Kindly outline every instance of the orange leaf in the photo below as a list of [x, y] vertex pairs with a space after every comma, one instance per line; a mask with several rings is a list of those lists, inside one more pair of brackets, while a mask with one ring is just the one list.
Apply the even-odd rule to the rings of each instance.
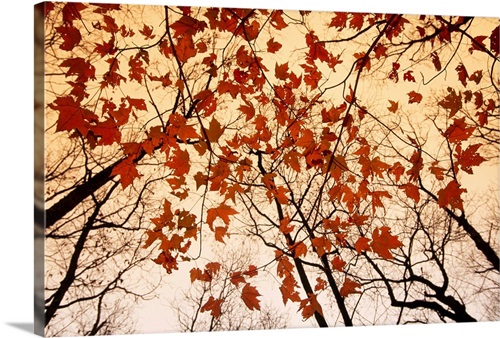
[[346, 297], [354, 293], [361, 293], [355, 289], [359, 288], [362, 285], [354, 281], [347, 277], [341, 289], [340, 290], [340, 294], [342, 297]]
[[288, 77], [288, 62], [285, 63], [279, 66], [276, 62], [275, 70], [275, 74], [276, 78], [282, 80], [286, 80]]
[[241, 297], [247, 307], [251, 310], [260, 310], [260, 300], [257, 299], [258, 296], [261, 296], [259, 292], [258, 292], [256, 288], [247, 283], [243, 288], [242, 291]]
[[451, 87], [447, 87], [449, 88], [447, 89], [449, 93], [443, 100], [439, 101], [439, 105], [444, 108], [449, 110], [449, 118], [452, 118], [462, 107], [462, 98], [460, 92], [457, 95], [455, 92]]
[[445, 131], [443, 135], [452, 143], [461, 143], [461, 141], [467, 140], [475, 129], [475, 127], [468, 127], [465, 121], [465, 117], [459, 119], [454, 119], [454, 123]]
[[235, 272], [231, 272], [230, 277], [230, 282], [233, 284], [237, 286], [241, 283], [246, 283], [246, 281], [241, 271], [237, 271]]
[[222, 127], [218, 120], [214, 118], [213, 118], [210, 123], [209, 127], [206, 131], [210, 142], [217, 142], [223, 133], [224, 131], [224, 127]]
[[309, 297], [305, 299], [300, 301], [300, 304], [299, 311], [302, 310], [302, 315], [304, 319], [307, 319], [314, 315], [315, 311], [316, 312], [322, 315], [323, 315], [321, 306], [320, 305], [317, 300], [315, 295], [313, 294], [308, 294]]

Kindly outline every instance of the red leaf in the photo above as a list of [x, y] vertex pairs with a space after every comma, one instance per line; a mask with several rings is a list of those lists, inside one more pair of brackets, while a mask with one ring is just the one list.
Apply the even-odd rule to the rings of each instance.
[[459, 119], [454, 119], [454, 123], [445, 131], [443, 135], [452, 143], [459, 143], [462, 141], [467, 140], [475, 129], [475, 127], [468, 127], [465, 121], [465, 117]]
[[277, 29], [277, 30], [281, 30], [287, 27], [288, 26], [284, 21], [282, 17], [283, 10], [274, 10], [271, 15], [271, 25]]
[[469, 174], [473, 174], [472, 166], [478, 166], [487, 160], [477, 153], [477, 151], [481, 146], [481, 144], [470, 145], [466, 150], [462, 151], [460, 144], [456, 147], [456, 152], [453, 157], [456, 157], [455, 165], [461, 167], [461, 169]]
[[446, 187], [438, 191], [438, 200], [437, 202], [440, 207], [444, 208], [449, 206], [453, 209], [458, 209], [463, 211], [463, 201], [460, 194], [467, 192], [467, 189], [461, 188], [459, 184], [454, 180], [450, 181]]
[[408, 197], [412, 199], [417, 203], [419, 202], [420, 198], [419, 188], [413, 184], [412, 183], [409, 183], [399, 186], [399, 189], [402, 189]]
[[313, 294], [308, 294], [309, 297], [305, 299], [300, 301], [300, 304], [299, 311], [302, 310], [302, 315], [304, 319], [307, 319], [314, 315], [315, 311], [316, 312], [322, 315], [323, 315], [321, 306], [320, 305], [317, 300], [315, 295]]
[[123, 189], [129, 186], [134, 180], [134, 179], [142, 176], [138, 171], [136, 167], [136, 163], [134, 162], [132, 157], [128, 157], [122, 161], [115, 167], [113, 169], [110, 176], [120, 175], [120, 182]]
[[371, 251], [371, 248], [369, 244], [370, 240], [369, 238], [363, 237], [359, 237], [355, 245], [356, 251], [359, 254], [364, 251]]
[[416, 82], [411, 70], [410, 70], [405, 73], [404, 72], [403, 78], [405, 81], [412, 82]]
[[278, 42], [274, 41], [274, 38], [271, 38], [267, 43], [267, 51], [271, 53], [275, 53], [281, 49], [282, 46], [283, 45]]
[[275, 70], [275, 74], [276, 78], [282, 80], [286, 80], [288, 77], [288, 62], [281, 65], [278, 65], [276, 62]]
[[472, 43], [470, 49], [469, 47], [469, 52], [472, 54], [474, 50], [483, 51], [486, 49], [485, 43], [483, 41], [488, 37], [486, 36], [478, 36], [471, 39]]
[[394, 113], [396, 113], [398, 109], [398, 102], [397, 102], [390, 100], [389, 99], [390, 106], [386, 108], [391, 112]]
[[97, 116], [90, 111], [80, 106], [80, 104], [71, 96], [57, 97], [53, 103], [49, 104], [49, 107], [60, 112], [57, 122], [56, 131], [70, 131], [76, 129], [84, 136], [87, 136], [88, 126], [88, 122], [97, 121]]
[[188, 174], [191, 166], [190, 161], [190, 156], [188, 151], [177, 148], [174, 152], [169, 161], [165, 163], [169, 168], [173, 169], [173, 174], [179, 177]]
[[490, 39], [490, 48], [492, 52], [498, 55], [500, 52], [500, 25], [499, 25], [491, 32]]
[[87, 8], [87, 6], [81, 3], [66, 3], [63, 8], [62, 11], [63, 17], [63, 21], [66, 23], [72, 23], [72, 21], [81, 19], [80, 11], [81, 11]]
[[176, 54], [179, 61], [183, 63], [187, 62], [190, 58], [195, 56], [197, 53], [193, 40], [191, 35], [183, 35], [182, 37], [177, 40], [177, 44], [175, 47]]
[[221, 313], [221, 306], [224, 301], [224, 299], [216, 299], [212, 296], [210, 296], [210, 297], [206, 303], [202, 306], [200, 310], [201, 312], [210, 311], [211, 316], [212, 316], [216, 319], [220, 317]]
[[241, 283], [245, 284], [246, 282], [246, 281], [241, 271], [230, 272], [230, 282], [235, 285], [237, 286]]
[[449, 110], [449, 118], [452, 118], [462, 107], [462, 97], [460, 93], [460, 91], [457, 95], [454, 90], [450, 87], [447, 88], [449, 89], [447, 89], [449, 93], [445, 98], [438, 103], [440, 106], [444, 108]]
[[73, 26], [67, 25], [65, 26], [57, 27], [56, 30], [59, 34], [60, 33], [63, 40], [63, 42], [60, 46], [60, 49], [67, 51], [71, 51], [81, 40], [81, 35], [79, 30]]
[[336, 12], [334, 17], [331, 20], [329, 27], [334, 27], [338, 28], [339, 31], [344, 30], [342, 29], [346, 27], [348, 13], [344, 12]]
[[373, 232], [372, 235], [372, 242], [371, 246], [374, 252], [376, 253], [381, 257], [385, 259], [392, 259], [394, 258], [390, 251], [390, 250], [398, 248], [402, 246], [402, 243], [398, 240], [397, 236], [390, 235], [390, 228], [386, 226], [382, 226], [379, 230], [378, 226]]
[[437, 52], [433, 52], [431, 55], [431, 58], [434, 65], [437, 71], [440, 71], [442, 68], [440, 60], [438, 55]]
[[409, 103], [420, 103], [422, 99], [423, 98], [421, 94], [414, 91], [412, 91], [406, 95], [410, 96], [409, 97]]
[[68, 69], [66, 72], [66, 77], [73, 75], [77, 75], [76, 82], [86, 82], [90, 79], [94, 80], [96, 79], [95, 74], [95, 67], [88, 61], [79, 57], [64, 60], [60, 65], [60, 66], [65, 68], [68, 67]]
[[212, 229], [213, 225], [213, 221], [214, 222], [216, 218], [221, 218], [227, 226], [230, 222], [229, 216], [237, 214], [237, 211], [223, 203], [216, 208], [212, 208], [208, 209], [207, 214], [207, 222], [210, 226]]
[[328, 238], [321, 236], [323, 237], [317, 237], [312, 239], [311, 241], [317, 252], [317, 253], [320, 257], [324, 255], [325, 254], [330, 252], [332, 248], [332, 244]]
[[247, 307], [251, 310], [260, 310], [260, 300], [257, 299], [258, 296], [261, 296], [259, 292], [258, 292], [256, 288], [247, 283], [243, 288], [242, 291], [241, 297]]
[[355, 289], [361, 287], [361, 284], [358, 283], [354, 281], [347, 277], [346, 278], [343, 285], [340, 290], [340, 294], [342, 297], [346, 297], [350, 295], [350, 294], [359, 293], [361, 293]]
[[171, 24], [170, 26], [174, 31], [174, 39], [183, 36], [188, 36], [192, 37], [194, 35], [198, 32], [203, 32], [208, 26], [204, 21], [200, 21], [187, 15], [183, 15], [179, 20]]
[[142, 29], [138, 31], [147, 39], [152, 39], [156, 36], [154, 35], [152, 35], [152, 30], [153, 32], [152, 26], [148, 26], [145, 24], [144, 24]]
[[466, 69], [464, 65], [461, 63], [456, 67], [455, 71], [456, 70], [458, 74], [458, 78], [461, 83], [462, 83], [465, 88], [467, 84], [466, 82], [468, 78], [468, 74]]
[[332, 266], [333, 266], [334, 270], [341, 271], [343, 271], [343, 269], [346, 263], [339, 257], [341, 256], [335, 256], [331, 262]]

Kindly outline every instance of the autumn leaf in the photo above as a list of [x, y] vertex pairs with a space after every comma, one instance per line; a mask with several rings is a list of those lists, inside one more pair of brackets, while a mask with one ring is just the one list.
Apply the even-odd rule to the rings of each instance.
[[465, 67], [461, 62], [456, 68], [455, 70], [457, 71], [459, 81], [461, 82], [464, 87], [466, 87], [467, 83], [468, 75], [467, 71]]
[[437, 202], [440, 207], [445, 208], [449, 206], [453, 209], [457, 209], [463, 211], [463, 200], [461, 196], [462, 193], [466, 193], [467, 189], [461, 187], [456, 180], [451, 180], [445, 188], [439, 190], [437, 194], [438, 196], [438, 200]]
[[247, 283], [243, 288], [242, 290], [241, 297], [248, 309], [253, 310], [260, 310], [260, 301], [256, 298], [262, 295], [257, 291], [257, 289], [256, 288]]
[[469, 127], [465, 122], [465, 117], [459, 119], [454, 119], [453, 124], [449, 126], [443, 135], [452, 143], [459, 143], [468, 139], [472, 134], [476, 128], [474, 127]]
[[315, 312], [320, 313], [318, 314], [323, 315], [322, 309], [314, 294], [308, 294], [308, 298], [304, 299], [300, 301], [299, 311], [302, 310], [302, 315], [304, 319], [307, 319], [314, 315]]
[[224, 203], [215, 208], [212, 208], [208, 209], [207, 214], [207, 222], [210, 226], [212, 229], [214, 221], [218, 218], [222, 219], [225, 224], [229, 225], [230, 221], [229, 216], [237, 214], [237, 210], [236, 212], [232, 207], [228, 206]]
[[66, 25], [64, 26], [56, 27], [56, 31], [60, 34], [62, 39], [63, 39], [63, 43], [60, 46], [61, 49], [66, 51], [70, 51], [81, 42], [81, 35], [79, 29], [78, 29], [71, 25]]
[[397, 102], [390, 100], [389, 99], [390, 106], [386, 108], [391, 112], [394, 113], [396, 113], [398, 109], [398, 102]]
[[408, 197], [415, 201], [415, 203], [418, 203], [420, 200], [420, 195], [419, 188], [413, 184], [411, 183], [406, 183], [406, 184], [399, 186], [399, 189], [403, 190], [407, 196]]
[[333, 269], [339, 271], [343, 271], [343, 269], [346, 263], [338, 256], [339, 255], [335, 256], [331, 262]]
[[230, 282], [236, 286], [237, 286], [241, 283], [245, 285], [246, 281], [241, 271], [235, 271], [230, 273]]
[[417, 104], [421, 102], [423, 97], [422, 96], [421, 94], [414, 91], [412, 91], [406, 95], [410, 96], [409, 97], [409, 103], [417, 103]]
[[361, 252], [370, 251], [371, 251], [371, 248], [369, 244], [370, 240], [370, 239], [365, 237], [361, 237], [356, 241], [355, 248], [357, 253], [360, 254]]
[[215, 318], [219, 318], [221, 314], [221, 307], [222, 303], [226, 300], [222, 299], [216, 299], [212, 296], [210, 296], [207, 302], [202, 306], [200, 310], [202, 313], [208, 311], [210, 311], [211, 316]]
[[500, 54], [500, 25], [493, 29], [490, 36], [490, 47], [491, 51], [497, 55]]
[[456, 93], [453, 88], [449, 87], [447, 89], [449, 93], [443, 100], [439, 101], [439, 105], [444, 108], [449, 110], [449, 118], [452, 118], [462, 107], [462, 97], [460, 93]]
[[283, 45], [278, 42], [274, 41], [274, 38], [272, 38], [268, 40], [267, 45], [267, 52], [271, 53], [275, 53], [281, 49]]
[[206, 131], [207, 133], [209, 142], [214, 143], [216, 143], [224, 132], [224, 127], [222, 127], [219, 121], [215, 118], [213, 118], [210, 123], [209, 127]]
[[65, 76], [68, 77], [73, 75], [77, 76], [75, 82], [86, 82], [89, 80], [96, 80], [95, 73], [95, 67], [88, 61], [80, 57], [75, 57], [77, 58], [65, 59], [59, 66], [68, 69]]
[[282, 80], [286, 80], [288, 77], [288, 62], [285, 63], [280, 65], [276, 63], [275, 70], [275, 77], [278, 79]]
[[403, 74], [403, 78], [405, 81], [412, 82], [416, 82], [411, 70], [407, 71], [407, 72]]
[[463, 152], [460, 143], [456, 149], [456, 153], [453, 154], [456, 159], [455, 166], [460, 168], [469, 174], [473, 174], [472, 167], [477, 166], [487, 160], [481, 156], [477, 151], [481, 146], [481, 144], [476, 144], [468, 146]]
[[354, 281], [347, 277], [346, 278], [343, 285], [340, 290], [340, 295], [345, 298], [351, 294], [357, 293], [361, 293], [355, 289], [357, 289], [361, 287], [361, 284], [358, 283]]
[[441, 63], [439, 57], [439, 56], [435, 50], [432, 54], [431, 52], [431, 59], [435, 68], [437, 71], [441, 71], [442, 68]]
[[390, 260], [394, 258], [390, 250], [396, 249], [402, 246], [402, 244], [399, 240], [397, 236], [390, 235], [390, 228], [386, 226], [382, 226], [381, 228], [376, 227], [372, 234], [372, 241], [371, 246], [374, 252], [378, 254], [382, 258]]
[[120, 182], [124, 190], [127, 187], [136, 179], [143, 176], [137, 171], [136, 164], [131, 157], [128, 157], [124, 160], [123, 160], [114, 167], [111, 173], [111, 176], [120, 175]]

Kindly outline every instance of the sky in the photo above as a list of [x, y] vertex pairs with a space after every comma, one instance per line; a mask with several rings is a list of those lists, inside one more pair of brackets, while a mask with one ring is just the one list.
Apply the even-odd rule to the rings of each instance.
[[[33, 146], [32, 129], [32, 52], [32, 5], [37, 2], [11, 2], [2, 12], [1, 25], [3, 48], [2, 59], [4, 67], [2, 74], [3, 122], [4, 130], [1, 134], [3, 149], [1, 172], [3, 190], [2, 205], [4, 210], [2, 224], [8, 231], [2, 235], [0, 244], [3, 270], [8, 273], [2, 273], [1, 288], [3, 292], [0, 326], [0, 337], [30, 337], [29, 326], [32, 321], [32, 258], [33, 254], [32, 245], [32, 161]], [[417, 14], [421, 12], [432, 13], [491, 16], [499, 17], [500, 9], [493, 7], [492, 1], [478, 0], [473, 2], [459, 1], [434, 1], [422, 7], [422, 2], [416, 1], [411, 3], [403, 2], [395, 4], [391, 1], [370, 2], [361, 7], [362, 1], [318, 3], [293, 1], [280, 2], [275, 0], [256, 0], [251, 3], [253, 7], [296, 9], [355, 11], [400, 12]], [[427, 334], [452, 336], [456, 334], [491, 334], [500, 330], [500, 323], [493, 323], [449, 325], [445, 327], [437, 325], [389, 328], [385, 327], [348, 329], [342, 328], [328, 329], [328, 334], [360, 336], [366, 334], [375, 337], [394, 337], [398, 336], [415, 337]], [[178, 5], [195, 5], [246, 6], [248, 1], [206, 0], [177, 0], [168, 3]], [[244, 337], [253, 333], [241, 332], [237, 333], [216, 333], [216, 337], [227, 335]], [[288, 331], [261, 333], [265, 337], [286, 336]], [[156, 4], [166, 4], [157, 0], [145, 1], [121, 1], [127, 3]], [[300, 334], [316, 334], [315, 330], [301, 329]], [[130, 337], [155, 337], [161, 335], [135, 335]], [[208, 334], [197, 333], [198, 337], [209, 338]], [[169, 337], [186, 337], [180, 334], [169, 334]], [[108, 3], [116, 3], [120, 1], [109, 0]], [[120, 338], [126, 336], [114, 336]]]

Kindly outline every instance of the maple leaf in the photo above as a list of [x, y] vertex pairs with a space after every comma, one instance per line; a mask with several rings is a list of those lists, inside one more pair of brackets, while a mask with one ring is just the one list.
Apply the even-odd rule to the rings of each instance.
[[288, 62], [285, 63], [279, 66], [276, 62], [275, 71], [275, 77], [278, 79], [282, 80], [286, 80], [288, 77]]
[[438, 191], [438, 200], [437, 202], [440, 207], [444, 208], [448, 206], [454, 209], [458, 209], [463, 211], [463, 201], [460, 194], [467, 192], [467, 189], [461, 188], [458, 182], [453, 180], [448, 183], [446, 187]]
[[351, 278], [346, 277], [346, 278], [343, 285], [340, 290], [340, 295], [345, 298], [351, 294], [357, 293], [361, 293], [355, 289], [361, 287], [361, 284], [350, 279]]
[[406, 95], [410, 96], [409, 97], [409, 103], [420, 103], [423, 97], [421, 94], [414, 91], [412, 91]]
[[207, 302], [201, 307], [200, 311], [203, 312], [210, 311], [211, 316], [215, 318], [219, 318], [221, 314], [221, 306], [224, 301], [224, 299], [216, 299], [212, 296], [210, 296]]
[[193, 40], [191, 35], [183, 35], [182, 37], [177, 40], [177, 44], [175, 47], [176, 54], [179, 61], [183, 63], [187, 62], [190, 58], [194, 57], [197, 53]]
[[132, 157], [128, 157], [123, 160], [114, 167], [111, 173], [111, 176], [120, 175], [120, 182], [124, 190], [127, 187], [137, 178], [142, 177], [142, 176], [138, 171], [136, 167], [136, 163], [134, 162]]
[[62, 10], [63, 18], [64, 23], [68, 23], [72, 24], [72, 21], [81, 19], [80, 11], [81, 11], [87, 8], [87, 6], [81, 3], [66, 3], [63, 8]]
[[439, 101], [439, 105], [444, 108], [449, 110], [449, 118], [452, 118], [462, 107], [462, 97], [460, 93], [456, 93], [453, 88], [449, 87], [447, 89], [449, 93], [443, 100]]
[[497, 55], [500, 54], [500, 25], [493, 29], [490, 36], [490, 47], [491, 51]]
[[113, 35], [108, 42], [104, 42], [103, 44], [96, 43], [96, 48], [95, 46], [94, 52], [99, 53], [102, 58], [106, 55], [112, 55], [116, 52], [115, 43], [115, 36]]
[[236, 286], [237, 286], [241, 283], [246, 284], [246, 281], [241, 271], [230, 272], [230, 282]]
[[347, 23], [347, 19], [348, 13], [344, 12], [335, 12], [335, 15], [331, 20], [329, 27], [334, 27], [338, 28], [339, 31], [343, 30], [343, 28], [345, 28]]
[[56, 27], [56, 31], [60, 34], [64, 42], [60, 45], [60, 49], [67, 51], [71, 51], [76, 45], [78, 45], [81, 40], [81, 35], [79, 30], [73, 26], [71, 25], [66, 25], [64, 26]]
[[371, 245], [373, 252], [377, 253], [381, 257], [389, 260], [394, 258], [390, 250], [400, 248], [402, 245], [397, 236], [390, 235], [390, 228], [386, 226], [382, 226], [379, 230], [378, 226], [373, 232], [372, 235], [372, 243]]
[[271, 53], [275, 53], [281, 49], [283, 45], [278, 42], [274, 41], [274, 38], [272, 38], [268, 40], [267, 45], [267, 52]]
[[465, 117], [459, 119], [454, 119], [454, 123], [447, 128], [443, 135], [452, 143], [461, 143], [461, 141], [467, 140], [475, 129], [475, 127], [468, 127], [465, 121]]
[[338, 271], [343, 271], [343, 269], [346, 263], [339, 257], [341, 256], [335, 256], [331, 262], [333, 268]]
[[355, 29], [355, 30], [359, 31], [362, 27], [364, 23], [364, 18], [365, 14], [361, 13], [351, 13], [351, 19], [349, 22], [349, 28]]
[[359, 254], [362, 252], [367, 251], [371, 251], [371, 248], [369, 244], [370, 240], [369, 238], [363, 237], [359, 237], [355, 245], [356, 252]]
[[412, 199], [417, 203], [420, 201], [420, 194], [419, 189], [418, 187], [411, 183], [407, 183], [398, 187], [400, 188], [398, 189], [402, 189], [408, 197]]
[[317, 252], [318, 256], [322, 256], [327, 253], [331, 251], [332, 247], [332, 245], [329, 239], [323, 236], [321, 237], [317, 237], [312, 239], [311, 241]]
[[463, 85], [465, 88], [467, 84], [466, 82], [468, 78], [468, 74], [466, 69], [464, 65], [461, 62], [455, 69], [457, 72], [459, 80]]
[[438, 55], [437, 52], [433, 52], [432, 54], [431, 52], [431, 59], [437, 71], [440, 71], [442, 68], [440, 60]]
[[398, 102], [397, 102], [390, 100], [389, 99], [390, 106], [386, 108], [391, 112], [394, 113], [396, 113], [398, 109]]
[[243, 274], [249, 276], [249, 277], [253, 277], [257, 275], [258, 275], [258, 268], [254, 265], [250, 264], [247, 270], [243, 272]]
[[215, 240], [221, 242], [221, 243], [225, 243], [223, 237], [225, 236], [229, 237], [228, 233], [227, 232], [228, 228], [226, 227], [215, 227]]
[[164, 164], [172, 169], [173, 169], [173, 174], [180, 177], [181, 176], [188, 174], [191, 166], [190, 161], [190, 156], [188, 150], [182, 150], [178, 148], [174, 150], [174, 153], [169, 160], [169, 161]]
[[84, 136], [86, 136], [88, 131], [89, 122], [97, 121], [97, 116], [89, 110], [82, 107], [80, 105], [72, 96], [64, 96], [62, 97], [57, 97], [51, 104], [47, 105], [52, 109], [59, 111], [59, 116], [57, 122], [56, 131], [70, 131], [76, 129]]
[[282, 299], [284, 304], [286, 305], [288, 300], [292, 301], [293, 302], [298, 302], [301, 300], [299, 294], [295, 289], [297, 285], [295, 279], [292, 274], [288, 274], [283, 280], [282, 284], [279, 289], [282, 295]]
[[478, 150], [481, 146], [481, 144], [476, 144], [468, 146], [463, 152], [460, 144], [456, 147], [456, 152], [454, 155], [457, 159], [454, 166], [460, 166], [461, 169], [469, 174], [473, 174], [472, 167], [477, 166], [487, 160], [477, 153]]
[[271, 25], [277, 29], [277, 30], [281, 30], [287, 27], [288, 26], [284, 21], [282, 17], [283, 11], [281, 10], [274, 10], [271, 15]]
[[411, 70], [410, 70], [405, 73], [404, 72], [403, 78], [405, 81], [412, 82], [416, 82]]
[[323, 279], [321, 277], [317, 277], [316, 279], [316, 283], [317, 282], [315, 286], [314, 291], [319, 291], [324, 290], [327, 286], [327, 282]]
[[173, 33], [174, 38], [178, 38], [184, 36], [192, 36], [199, 32], [203, 32], [207, 26], [206, 22], [198, 20], [192, 17], [185, 15], [183, 15], [179, 20], [171, 24], [170, 26], [174, 31], [174, 35]]
[[236, 212], [232, 207], [228, 206], [224, 203], [223, 203], [216, 208], [212, 208], [208, 209], [207, 214], [207, 222], [210, 226], [212, 229], [213, 225], [213, 221], [214, 222], [216, 218], [221, 218], [227, 226], [230, 222], [229, 216], [237, 214], [237, 210]]
[[208, 138], [209, 142], [217, 142], [223, 133], [224, 131], [224, 127], [222, 127], [219, 121], [215, 118], [213, 118], [210, 123], [209, 127], [206, 131]]
[[320, 305], [317, 300], [315, 295], [313, 294], [308, 294], [308, 298], [301, 300], [300, 303], [299, 311], [302, 310], [302, 315], [304, 319], [307, 319], [314, 315], [315, 312], [320, 313], [318, 314], [323, 315], [321, 306]]
[[144, 24], [142, 29], [138, 31], [145, 37], [146, 41], [148, 39], [152, 39], [156, 36], [152, 34], [153, 31], [152, 26], [147, 26], [149, 25]]
[[95, 74], [95, 67], [88, 61], [80, 57], [75, 57], [77, 58], [72, 58], [64, 60], [60, 65], [61, 67], [68, 68], [65, 76], [68, 77], [72, 75], [76, 75], [77, 77], [75, 81], [78, 82], [86, 82], [90, 79], [94, 80], [96, 79]]
[[257, 297], [262, 295], [257, 291], [257, 289], [248, 283], [242, 289], [241, 297], [248, 309], [253, 310], [260, 310], [260, 300], [257, 299]]
[[90, 126], [89, 128], [94, 134], [100, 138], [98, 144], [101, 145], [111, 145], [115, 142], [119, 144], [121, 140], [121, 133], [117, 126], [115, 122], [112, 118], [109, 118], [104, 121], [98, 123], [94, 126]]

